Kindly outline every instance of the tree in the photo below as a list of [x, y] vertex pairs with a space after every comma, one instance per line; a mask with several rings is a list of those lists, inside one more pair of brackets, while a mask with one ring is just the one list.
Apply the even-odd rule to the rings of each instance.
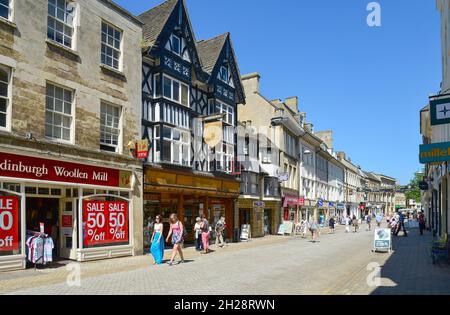
[[414, 175], [413, 179], [411, 179], [410, 184], [409, 184], [405, 193], [407, 200], [411, 199], [419, 203], [421, 202], [421, 192], [419, 186], [419, 184], [423, 179], [424, 174], [421, 172], [416, 172]]

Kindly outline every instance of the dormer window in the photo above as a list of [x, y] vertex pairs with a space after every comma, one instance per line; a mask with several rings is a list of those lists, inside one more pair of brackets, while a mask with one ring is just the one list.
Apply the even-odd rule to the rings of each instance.
[[167, 43], [165, 48], [175, 54], [179, 56], [183, 59], [189, 62], [191, 61], [189, 54], [186, 44], [186, 41], [181, 37], [174, 34], [172, 34], [169, 39]]
[[220, 75], [219, 73], [220, 77], [219, 78], [226, 83], [228, 83], [228, 69], [226, 67], [222, 66], [220, 70]]
[[232, 87], [234, 87], [233, 80], [231, 74], [231, 72], [227, 66], [221, 66], [220, 71], [219, 69], [218, 79]]
[[168, 44], [166, 48], [177, 55], [181, 56], [181, 38], [173, 34], [172, 34], [169, 39]]

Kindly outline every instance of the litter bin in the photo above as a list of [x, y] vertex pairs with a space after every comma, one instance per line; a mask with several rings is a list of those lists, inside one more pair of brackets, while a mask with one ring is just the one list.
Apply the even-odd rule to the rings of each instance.
[[240, 232], [239, 228], [235, 228], [234, 230], [233, 237], [233, 241], [234, 243], [238, 243], [240, 240]]

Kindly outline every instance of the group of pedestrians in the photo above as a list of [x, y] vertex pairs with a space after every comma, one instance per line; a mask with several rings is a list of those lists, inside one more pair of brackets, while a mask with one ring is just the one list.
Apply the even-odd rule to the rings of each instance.
[[[178, 218], [177, 214], [171, 214], [169, 218], [170, 228], [164, 243], [164, 232], [163, 219], [161, 215], [157, 215], [153, 227], [153, 232], [151, 238], [151, 250], [150, 250], [154, 260], [154, 265], [159, 265], [163, 264], [165, 242], [170, 243], [173, 247], [169, 263], [168, 261], [169, 266], [172, 266], [178, 253], [180, 257], [180, 264], [184, 263], [183, 245], [188, 234], [182, 222]], [[204, 254], [210, 253], [209, 244], [212, 231], [208, 221], [204, 215], [201, 215], [201, 217], [197, 217], [194, 229], [196, 250]], [[227, 227], [227, 225], [224, 217], [221, 217], [215, 227], [216, 241], [216, 245], [223, 247], [226, 245], [224, 239], [224, 232]]]

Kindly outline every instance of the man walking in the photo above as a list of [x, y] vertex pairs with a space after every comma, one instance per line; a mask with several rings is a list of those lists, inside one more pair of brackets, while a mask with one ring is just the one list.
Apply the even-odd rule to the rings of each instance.
[[403, 213], [401, 212], [399, 212], [399, 216], [398, 223], [399, 225], [395, 235], [396, 237], [402, 228], [403, 230], [404, 237], [408, 237], [405, 225], [405, 217]]
[[216, 240], [215, 245], [218, 246], [220, 242], [220, 247], [224, 247], [225, 245], [223, 235], [224, 230], [225, 226], [225, 218], [223, 217], [222, 216], [216, 224], [215, 228]]
[[371, 223], [372, 217], [369, 213], [366, 218], [367, 228], [368, 231], [371, 231]]
[[383, 215], [380, 213], [379, 212], [376, 216], [376, 218], [375, 218], [377, 223], [377, 227], [379, 228], [381, 227], [381, 223], [383, 219]]
[[418, 217], [420, 233], [421, 237], [423, 234], [424, 229], [425, 231], [426, 224], [426, 220], [424, 215], [421, 211]]

